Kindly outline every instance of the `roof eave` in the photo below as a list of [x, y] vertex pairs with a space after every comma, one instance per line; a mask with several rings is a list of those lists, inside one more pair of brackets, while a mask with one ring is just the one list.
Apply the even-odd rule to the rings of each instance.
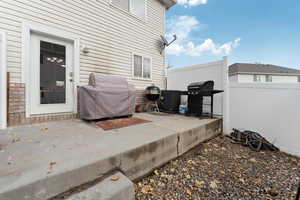
[[275, 75], [288, 76], [300, 76], [300, 73], [278, 73], [262, 72], [229, 72], [229, 74], [230, 76], [235, 75], [272, 75], [277, 76]]
[[166, 7], [168, 9], [176, 4], [177, 4], [177, 0], [160, 0]]

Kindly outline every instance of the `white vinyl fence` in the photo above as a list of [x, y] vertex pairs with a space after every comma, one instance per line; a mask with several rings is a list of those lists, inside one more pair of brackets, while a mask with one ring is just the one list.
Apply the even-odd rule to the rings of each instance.
[[271, 142], [272, 142], [283, 151], [300, 156], [300, 84], [279, 84], [271, 83], [267, 84], [257, 83], [230, 83], [229, 90], [229, 111], [228, 115], [229, 119], [227, 121], [229, 129], [235, 128], [252, 130], [258, 132]]
[[6, 76], [6, 38], [4, 33], [0, 32], [0, 129], [5, 129], [6, 127], [7, 122], [6, 117]]
[[258, 132], [285, 152], [300, 156], [300, 84], [283, 83], [237, 83], [228, 81], [228, 72], [227, 57], [224, 57], [224, 60], [215, 62], [179, 68], [169, 69], [168, 71], [167, 88], [170, 90], [186, 90], [188, 85], [193, 82], [211, 80], [215, 80], [215, 89], [220, 89], [226, 91], [221, 95], [216, 95], [215, 102], [215, 114], [223, 115], [224, 134], [230, 134], [232, 128], [247, 130], [252, 130]]
[[[224, 82], [226, 82], [225, 71], [227, 67], [227, 57], [224, 57], [224, 59], [220, 61], [203, 64], [195, 65], [184, 67], [174, 68], [168, 69], [167, 74], [168, 78], [167, 79], [167, 90], [187, 90], [187, 87], [190, 83], [202, 81], [213, 80], [215, 83], [215, 89], [224, 90]], [[223, 94], [217, 94], [214, 98], [214, 114], [221, 115], [223, 114]], [[204, 112], [210, 112], [210, 107], [208, 106], [204, 106]], [[207, 104], [210, 99], [209, 98], [204, 100], [204, 104]]]

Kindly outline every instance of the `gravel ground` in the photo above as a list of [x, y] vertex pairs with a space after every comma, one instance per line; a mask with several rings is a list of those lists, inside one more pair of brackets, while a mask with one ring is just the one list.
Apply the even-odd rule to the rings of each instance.
[[262, 152], [256, 152], [252, 151], [246, 147], [236, 144], [232, 144], [230, 139], [226, 137], [220, 136], [197, 147], [176, 160], [170, 162], [161, 168], [156, 170], [149, 176], [141, 180], [135, 184], [136, 190], [136, 200], [176, 200], [197, 199], [220, 200], [225, 199], [236, 200], [246, 199], [244, 200], [273, 199], [294, 200], [298, 184], [300, 180], [300, 159], [281, 152], [272, 152], [268, 151]]

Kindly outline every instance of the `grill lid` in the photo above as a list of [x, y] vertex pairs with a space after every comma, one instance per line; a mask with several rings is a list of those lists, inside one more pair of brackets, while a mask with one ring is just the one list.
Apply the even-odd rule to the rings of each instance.
[[214, 88], [214, 81], [211, 80], [209, 81], [196, 82], [189, 84], [188, 89], [189, 90], [213, 90]]
[[159, 94], [159, 96], [161, 92], [159, 87], [153, 85], [146, 88], [146, 94]]
[[161, 93], [160, 88], [154, 85], [147, 87], [146, 90], [146, 98], [151, 101], [157, 101], [159, 98]]

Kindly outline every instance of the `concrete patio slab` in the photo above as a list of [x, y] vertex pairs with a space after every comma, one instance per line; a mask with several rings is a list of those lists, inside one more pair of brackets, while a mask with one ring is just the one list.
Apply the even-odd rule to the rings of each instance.
[[152, 122], [109, 131], [104, 131], [93, 124], [77, 120], [51, 122], [40, 124], [10, 128], [0, 132], [0, 180], [0, 200], [20, 200], [25, 199], [36, 200], [44, 200], [66, 191], [72, 188], [96, 179], [114, 170], [122, 171], [126, 176], [133, 180], [145, 175], [154, 169], [183, 153], [189, 150], [196, 145], [220, 133], [222, 124], [220, 119], [200, 119], [176, 115], [138, 114], [135, 116]]

